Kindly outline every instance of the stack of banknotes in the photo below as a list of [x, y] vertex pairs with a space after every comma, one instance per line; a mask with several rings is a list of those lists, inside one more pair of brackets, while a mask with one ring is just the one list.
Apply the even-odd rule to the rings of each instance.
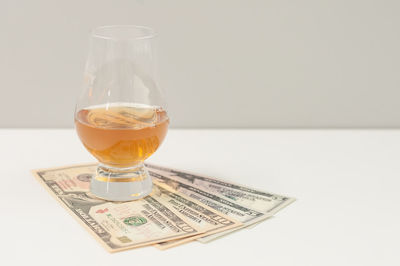
[[256, 224], [270, 217], [294, 201], [293, 198], [262, 191], [212, 177], [207, 177], [183, 171], [150, 164], [146, 164], [148, 170], [153, 179], [154, 187], [150, 195], [140, 200], [125, 202], [110, 202], [97, 198], [89, 192], [90, 181], [96, 171], [96, 164], [87, 164], [47, 169], [33, 170], [34, 174], [41, 184], [109, 251], [114, 252], [144, 246], [152, 245], [159, 249], [166, 249], [192, 241], [198, 241], [205, 243], [228, 234], [236, 230]]

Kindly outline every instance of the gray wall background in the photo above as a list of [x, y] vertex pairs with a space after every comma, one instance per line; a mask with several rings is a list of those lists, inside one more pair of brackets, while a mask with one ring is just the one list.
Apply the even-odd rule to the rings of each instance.
[[111, 24], [132, 24], [152, 26], [159, 32], [159, 68], [161, 83], [168, 93], [169, 109], [173, 127], [189, 128], [200, 127], [230, 128], [311, 127], [400, 127], [400, 1], [374, 0], [306, 0], [298, 1], [276, 0], [255, 1], [209, 0], [194, 1], [112, 0], [59, 1], [49, 0], [0, 0], [0, 86], [1, 90], [0, 127], [72, 127], [75, 100], [81, 88], [89, 30], [97, 26]]

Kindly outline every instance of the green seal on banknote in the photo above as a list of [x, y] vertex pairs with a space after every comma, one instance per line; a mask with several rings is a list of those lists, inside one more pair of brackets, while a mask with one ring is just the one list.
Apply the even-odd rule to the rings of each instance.
[[147, 221], [144, 217], [138, 216], [133, 216], [131, 217], [125, 218], [123, 222], [127, 225], [134, 226], [139, 226], [144, 224], [148, 222]]

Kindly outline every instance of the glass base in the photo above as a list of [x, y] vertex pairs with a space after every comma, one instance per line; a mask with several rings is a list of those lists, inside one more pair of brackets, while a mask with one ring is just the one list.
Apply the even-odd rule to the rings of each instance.
[[97, 172], [95, 177], [91, 179], [90, 191], [97, 197], [110, 201], [129, 201], [142, 198], [148, 195], [152, 190], [152, 180], [143, 164], [137, 165], [130, 168], [115, 168], [100, 164], [97, 168]]

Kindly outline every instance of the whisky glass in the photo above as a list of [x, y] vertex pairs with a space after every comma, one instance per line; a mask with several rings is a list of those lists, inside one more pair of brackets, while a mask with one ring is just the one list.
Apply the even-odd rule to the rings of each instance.
[[143, 162], [156, 151], [165, 138], [169, 124], [163, 92], [157, 83], [154, 41], [155, 37], [154, 30], [148, 27], [128, 25], [120, 26], [103, 26], [93, 30], [90, 37], [90, 46], [84, 74], [84, 82], [83, 91], [78, 100], [75, 111], [75, 126], [79, 137], [85, 147], [99, 162], [96, 173], [91, 180], [90, 191], [96, 196], [103, 199], [113, 201], [127, 201], [141, 198], [149, 194], [152, 189], [152, 181], [145, 167]]

